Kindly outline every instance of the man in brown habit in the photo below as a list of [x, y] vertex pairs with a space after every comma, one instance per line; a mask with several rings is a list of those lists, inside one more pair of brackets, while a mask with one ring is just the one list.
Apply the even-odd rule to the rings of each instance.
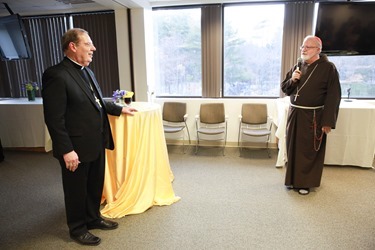
[[321, 39], [315, 36], [306, 36], [300, 49], [301, 51], [301, 58], [298, 62], [287, 74], [285, 79], [281, 84], [281, 88], [284, 93], [289, 96], [291, 104], [287, 122], [287, 135], [286, 139], [287, 151], [287, 166], [285, 184], [288, 188], [292, 188], [298, 190], [299, 194], [304, 195], [309, 194], [311, 188], [320, 186], [324, 162], [326, 142], [326, 136], [331, 130], [335, 128], [341, 99], [341, 89], [339, 79], [339, 75], [334, 64], [328, 60], [327, 55], [321, 54], [322, 44]]

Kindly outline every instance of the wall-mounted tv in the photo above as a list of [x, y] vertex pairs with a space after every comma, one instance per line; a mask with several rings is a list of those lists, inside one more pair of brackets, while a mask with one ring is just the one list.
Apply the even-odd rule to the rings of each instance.
[[319, 5], [316, 24], [315, 35], [321, 38], [323, 43], [323, 47], [322, 52], [331, 55], [375, 55], [375, 2], [321, 2]]
[[27, 37], [25, 31], [24, 26], [20, 17], [17, 13], [9, 16], [0, 17], [0, 56], [2, 60], [8, 60], [27, 59], [31, 58], [31, 54], [29, 45]]

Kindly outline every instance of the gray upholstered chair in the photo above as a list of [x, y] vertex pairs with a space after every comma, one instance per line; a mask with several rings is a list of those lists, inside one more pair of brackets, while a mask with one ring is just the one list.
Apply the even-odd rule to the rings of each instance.
[[164, 133], [175, 134], [180, 134], [180, 138], [182, 139], [183, 143], [183, 150], [185, 154], [185, 128], [188, 136], [189, 144], [191, 143], [189, 130], [186, 122], [188, 115], [186, 112], [187, 108], [186, 103], [178, 102], [165, 102], [163, 106], [162, 116], [163, 118], [163, 123]]
[[241, 153], [243, 143], [246, 141], [261, 142], [266, 143], [266, 149], [270, 158], [269, 143], [272, 126], [272, 122], [268, 115], [267, 106], [266, 104], [256, 103], [247, 103], [242, 105], [241, 115], [239, 117], [240, 121], [239, 125], [238, 140], [238, 144]]
[[196, 117], [196, 130], [197, 134], [196, 153], [197, 153], [201, 141], [224, 141], [223, 150], [223, 156], [225, 153], [225, 149], [227, 137], [227, 118], [225, 114], [225, 109], [223, 103], [207, 103], [205, 104], [201, 104], [200, 109], [200, 113]]

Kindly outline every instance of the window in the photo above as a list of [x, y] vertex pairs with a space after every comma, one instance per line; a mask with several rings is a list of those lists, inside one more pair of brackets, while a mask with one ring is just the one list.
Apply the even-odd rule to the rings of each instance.
[[[350, 98], [375, 98], [375, 56], [329, 56], [329, 60], [335, 64], [337, 69], [339, 72], [342, 94], [343, 98], [347, 97], [350, 92]], [[324, 47], [324, 40], [323, 45]]]
[[154, 32], [155, 84], [155, 91], [157, 96], [188, 96], [192, 97], [197, 96], [201, 96], [202, 90], [202, 74], [201, 70], [202, 66], [201, 49], [201, 8], [191, 8], [189, 9], [162, 9], [153, 11]]
[[[284, 4], [271, 4], [253, 5], [229, 5], [224, 7], [224, 63], [223, 67], [224, 73], [224, 87], [223, 96], [229, 97], [234, 96], [278, 96], [279, 92], [283, 21], [284, 15]], [[201, 15], [200, 7], [185, 9], [158, 9], [153, 12], [155, 50], [155, 89], [157, 96], [202, 96]], [[217, 83], [221, 86], [222, 82]], [[215, 25], [214, 21], [211, 25]]]
[[[279, 97], [280, 89], [280, 83], [284, 75], [281, 74], [282, 54], [288, 52], [282, 51], [283, 31], [292, 27], [284, 27], [284, 21], [285, 5], [281, 3], [264, 3], [262, 4], [228, 4], [220, 5], [223, 15], [222, 29], [223, 35], [223, 47], [221, 80], [210, 84], [216, 84], [215, 88], [221, 90], [221, 97]], [[205, 54], [205, 49], [213, 46], [212, 41], [218, 39], [210, 37], [208, 44], [203, 47], [202, 42], [202, 27], [214, 26], [222, 22], [217, 20], [202, 20], [201, 14], [205, 13], [202, 6], [161, 9], [154, 9], [153, 14], [154, 27], [155, 79], [155, 92], [158, 97], [202, 97], [202, 90], [213, 86], [202, 86], [202, 76], [208, 72], [202, 72], [202, 68], [207, 69], [203, 63], [202, 53]], [[368, 56], [330, 56], [329, 59], [334, 63], [339, 71], [343, 97], [347, 97], [349, 88], [351, 98], [375, 98], [375, 55]], [[201, 23], [209, 21], [201, 27]], [[293, 31], [299, 27], [293, 27]]]
[[280, 83], [283, 27], [284, 19], [284, 4], [265, 4], [261, 5], [242, 5], [226, 6], [224, 9], [224, 97], [242, 96], [253, 97], [274, 97], [279, 96], [280, 88]]

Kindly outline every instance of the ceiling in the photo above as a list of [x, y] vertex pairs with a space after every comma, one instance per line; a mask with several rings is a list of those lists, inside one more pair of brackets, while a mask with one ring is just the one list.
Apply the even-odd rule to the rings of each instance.
[[[165, 6], [167, 6], [197, 4], [212, 4], [217, 3], [240, 2], [264, 2], [281, 1], [279, 0], [3, 0], [0, 4], [0, 16], [6, 16], [10, 14], [10, 11], [16, 14], [23, 16], [46, 14], [68, 13], [77, 12], [98, 11], [111, 9], [112, 10], [124, 8], [147, 8]], [[7, 9], [6, 4], [10, 10]], [[329, 0], [334, 1], [336, 0]]]
[[162, 5], [181, 5], [194, 3], [213, 2], [216, 0], [140, 0], [4, 0], [0, 2], [0, 16], [5, 16], [10, 14], [10, 13], [6, 6], [15, 14], [19, 14], [22, 16], [45, 14], [72, 13], [76, 12], [99, 11], [104, 10], [124, 8], [149, 8]]
[[[111, 6], [110, 4], [116, 4], [116, 2], [111, 0], [51, 0], [3, 0], [0, 4], [0, 16], [5, 16], [10, 14], [6, 6], [15, 14], [19, 14], [23, 16], [45, 14], [69, 13], [74, 12], [96, 11], [112, 9], [116, 6], [115, 5]], [[3, 4], [6, 3], [6, 5]]]

